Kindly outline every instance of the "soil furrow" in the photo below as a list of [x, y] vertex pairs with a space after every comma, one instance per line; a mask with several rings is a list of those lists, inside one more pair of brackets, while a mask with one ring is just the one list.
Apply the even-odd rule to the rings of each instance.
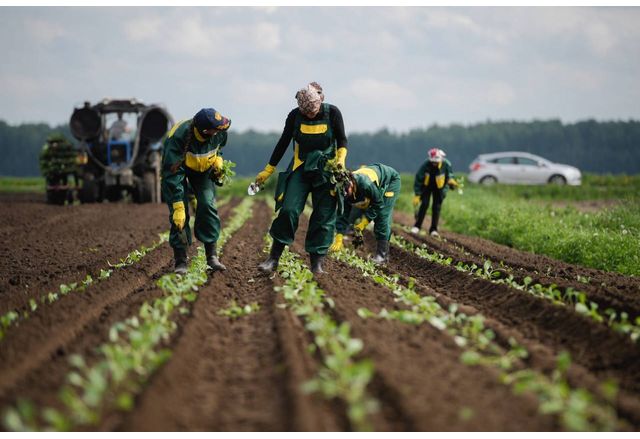
[[[49, 381], [55, 384], [55, 374], [53, 370], [58, 367], [63, 371], [67, 371], [66, 355], [77, 351], [88, 340], [87, 349], [97, 347], [101, 341], [106, 339], [110, 325], [120, 319], [136, 314], [144, 296], [139, 297], [143, 291], [151, 291], [151, 296], [162, 294], [155, 286], [155, 280], [171, 269], [172, 253], [168, 244], [164, 244], [133, 265], [115, 271], [108, 279], [93, 285], [83, 292], [72, 292], [50, 305], [42, 306], [28, 319], [11, 329], [0, 344], [0, 401], [6, 402], [24, 394], [30, 387], [29, 381], [38, 384], [38, 379], [31, 379], [28, 377], [46, 375]], [[223, 221], [229, 214], [231, 207], [224, 206], [221, 210]], [[59, 367], [55, 361], [59, 357], [63, 360]], [[123, 310], [117, 314], [114, 310]]]
[[[507, 247], [482, 238], [444, 231], [441, 234], [444, 239], [412, 235], [399, 231], [402, 236], [415, 242], [424, 243], [430, 248], [466, 263], [475, 263], [481, 266], [485, 259], [489, 259], [495, 263], [503, 262], [513, 269], [513, 277], [520, 280], [528, 276], [538, 283], [545, 285], [555, 284], [564, 289], [569, 287], [585, 292], [591, 300], [599, 304], [601, 309], [611, 307], [619, 311], [626, 311], [634, 318], [640, 314], [640, 278], [573, 265], [549, 257]], [[411, 219], [405, 213], [397, 212], [393, 217], [399, 224], [412, 225]]]
[[[272, 431], [321, 429], [328, 422], [319, 422], [315, 415], [316, 407], [296, 404], [303, 371], [289, 369], [292, 360], [297, 366], [303, 354], [297, 340], [297, 331], [277, 307], [273, 281], [267, 277], [259, 275], [256, 267], [264, 256], [261, 251], [264, 244], [262, 239], [270, 223], [270, 211], [264, 203], [259, 203], [254, 209], [254, 217], [229, 242], [223, 253], [227, 271], [215, 275], [208, 286], [202, 289], [193, 309], [193, 315], [184, 328], [182, 335], [172, 347], [173, 353], [172, 360], [162, 368], [138, 400], [136, 408], [124, 421], [120, 428], [125, 430], [220, 431]], [[242, 306], [257, 301], [261, 310], [234, 320], [220, 315], [219, 311], [228, 307], [233, 299]]]
[[[587, 388], [593, 392], [598, 392], [600, 382], [613, 377], [620, 385], [620, 392], [617, 403], [619, 414], [637, 426], [640, 422], [640, 397], [638, 389], [638, 369], [634, 366], [640, 357], [639, 347], [625, 337], [598, 323], [592, 321], [563, 306], [559, 306], [506, 286], [493, 284], [457, 271], [454, 267], [438, 265], [392, 246], [390, 263], [387, 268], [389, 272], [414, 277], [421, 286], [425, 286], [453, 301], [471, 307], [490, 319], [487, 325], [494, 326], [496, 321], [504, 328], [515, 331], [516, 337], [533, 354], [532, 367], [548, 372], [553, 365], [553, 358], [564, 349], [569, 352], [577, 366], [573, 377], [572, 384]], [[369, 234], [367, 249], [362, 254], [373, 251], [374, 237]]]
[[[327, 274], [315, 277], [319, 284], [335, 302], [335, 314], [338, 321], [349, 321], [353, 336], [362, 339], [365, 347], [361, 355], [374, 361], [376, 377], [369, 389], [381, 404], [380, 412], [373, 416], [375, 429], [397, 431], [412, 430], [427, 431], [546, 430], [559, 429], [553, 418], [540, 415], [537, 410], [537, 403], [531, 396], [514, 396], [508, 387], [500, 385], [498, 373], [485, 367], [468, 367], [459, 362], [461, 352], [450, 337], [429, 325], [412, 326], [395, 321], [361, 318], [356, 314], [359, 308], [364, 307], [376, 312], [384, 308], [390, 310], [398, 308], [391, 292], [362, 276], [358, 270], [327, 258], [325, 270]], [[294, 249], [304, 255], [302, 242], [307, 222], [302, 219]], [[399, 411], [405, 415], [401, 419], [395, 416]]]
[[[8, 218], [3, 214], [2, 223], [19, 221], [20, 229], [0, 232], [0, 296], [0, 315], [8, 311], [28, 306], [29, 299], [36, 299], [49, 292], [58, 292], [59, 285], [82, 281], [88, 273], [96, 277], [101, 269], [108, 268], [108, 262], [116, 263], [141, 246], [150, 246], [159, 239], [159, 233], [168, 230], [168, 214], [166, 204], [144, 204], [104, 203], [89, 205], [67, 206], [34, 205], [21, 203], [16, 206], [5, 205], [0, 200], [0, 209], [6, 212], [18, 211], [23, 219]], [[34, 220], [32, 216], [49, 218], [45, 221]], [[220, 211], [228, 211], [228, 206], [221, 206]]]

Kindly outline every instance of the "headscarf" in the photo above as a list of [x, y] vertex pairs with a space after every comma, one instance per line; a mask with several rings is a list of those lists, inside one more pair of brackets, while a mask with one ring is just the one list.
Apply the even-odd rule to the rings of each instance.
[[324, 99], [323, 88], [316, 82], [312, 82], [305, 87], [301, 89], [296, 93], [295, 97], [298, 103], [299, 109], [305, 114], [317, 114]]

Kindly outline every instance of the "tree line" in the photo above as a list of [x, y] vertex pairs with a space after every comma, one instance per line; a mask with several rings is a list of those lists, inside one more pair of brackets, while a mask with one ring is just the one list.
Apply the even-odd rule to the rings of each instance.
[[[348, 133], [349, 153], [347, 163], [351, 166], [381, 162], [389, 165], [401, 172], [415, 172], [431, 147], [444, 149], [455, 170], [467, 172], [469, 165], [476, 156], [483, 153], [516, 150], [538, 154], [552, 161], [576, 166], [584, 172], [621, 174], [640, 174], [640, 121], [602, 121], [588, 120], [565, 124], [559, 120], [531, 121], [489, 121], [468, 125], [453, 124], [448, 126], [434, 125], [427, 128], [414, 129], [406, 133], [395, 133], [385, 129], [372, 133]], [[0, 175], [15, 176], [39, 176], [38, 156], [48, 134], [54, 131], [61, 131], [71, 139], [68, 125], [52, 127], [46, 124], [24, 124], [13, 126], [0, 120], [0, 149], [4, 155], [0, 163]], [[265, 166], [279, 137], [279, 133], [263, 133], [250, 130], [240, 133], [231, 130], [224, 152], [225, 157], [237, 163], [238, 175], [253, 175]], [[292, 154], [290, 150], [279, 166], [285, 167]]]

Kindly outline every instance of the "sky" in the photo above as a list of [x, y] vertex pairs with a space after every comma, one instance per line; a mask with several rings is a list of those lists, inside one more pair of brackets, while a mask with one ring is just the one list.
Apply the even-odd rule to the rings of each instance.
[[312, 80], [324, 86], [326, 101], [341, 108], [347, 132], [374, 131], [383, 128], [399, 133], [432, 125], [469, 124], [492, 120], [525, 120], [558, 118], [567, 123], [590, 118], [601, 120], [640, 119], [640, 8], [409, 7], [210, 7], [206, 8], [60, 7], [1, 7], [0, 12], [0, 119], [13, 124], [28, 122], [66, 123], [73, 108], [86, 100], [95, 102], [105, 97], [135, 97], [147, 103], [163, 103], [176, 120], [190, 118], [201, 107], [213, 107], [232, 119], [232, 128], [239, 130], [281, 131], [288, 112], [296, 106], [294, 93]]

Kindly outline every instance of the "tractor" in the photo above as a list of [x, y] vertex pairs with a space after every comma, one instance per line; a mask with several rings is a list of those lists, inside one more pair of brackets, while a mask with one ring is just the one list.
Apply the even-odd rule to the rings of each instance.
[[[161, 202], [160, 186], [161, 141], [173, 124], [173, 119], [164, 107], [157, 105], [147, 105], [135, 99], [105, 99], [92, 106], [89, 101], [74, 110], [70, 120], [70, 129], [73, 136], [79, 141], [82, 154], [79, 173], [81, 184], [77, 197], [81, 203], [90, 203], [101, 202], [105, 199], [111, 202], [120, 201], [128, 194], [135, 203]], [[129, 131], [124, 117], [135, 120], [135, 129]]]

